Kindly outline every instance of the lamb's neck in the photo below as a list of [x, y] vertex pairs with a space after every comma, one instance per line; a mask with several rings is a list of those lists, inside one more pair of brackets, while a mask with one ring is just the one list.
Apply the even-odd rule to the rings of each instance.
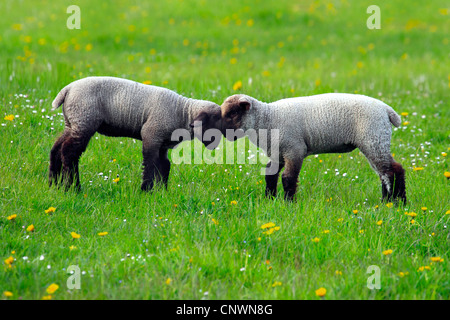
[[254, 120], [255, 118], [254, 129], [257, 130], [261, 129], [265, 129], [269, 130], [272, 129], [272, 116], [271, 108], [270, 104], [258, 101], [257, 109], [256, 110]]
[[206, 103], [204, 101], [183, 97], [181, 97], [181, 101], [180, 101], [183, 117], [183, 122], [184, 128], [188, 129], [188, 130], [192, 131], [192, 129], [190, 125], [199, 114], [203, 108], [204, 108]]

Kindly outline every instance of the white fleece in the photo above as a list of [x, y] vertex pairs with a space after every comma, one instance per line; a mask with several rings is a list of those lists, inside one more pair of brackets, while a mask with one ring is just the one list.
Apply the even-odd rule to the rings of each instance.
[[109, 135], [126, 136], [141, 139], [143, 134], [150, 139], [155, 139], [162, 142], [170, 139], [172, 133], [175, 129], [184, 128], [190, 131], [192, 139], [193, 131], [189, 125], [204, 108], [220, 108], [217, 104], [209, 101], [190, 99], [182, 96], [168, 89], [150, 85], [146, 85], [125, 79], [110, 77], [88, 77], [73, 82], [62, 89], [52, 103], [53, 110], [57, 108], [64, 103], [63, 110], [67, 128], [72, 136], [90, 136], [97, 132]]
[[270, 147], [272, 142], [268, 134], [268, 145], [263, 145], [249, 135], [250, 140], [266, 151], [271, 160], [277, 162], [282, 162], [286, 160], [301, 161], [308, 155], [324, 153], [339, 153], [351, 151], [355, 148], [359, 148], [368, 159], [373, 168], [380, 173], [383, 166], [388, 166], [392, 159], [390, 153], [391, 125], [400, 126], [401, 118], [392, 108], [381, 101], [364, 95], [337, 93], [329, 93], [311, 96], [285, 99], [270, 103], [263, 103], [254, 98], [244, 95], [238, 95], [240, 101], [244, 100], [250, 102], [251, 106], [242, 119], [242, 128], [245, 132], [250, 129], [279, 129], [279, 155], [274, 154]]

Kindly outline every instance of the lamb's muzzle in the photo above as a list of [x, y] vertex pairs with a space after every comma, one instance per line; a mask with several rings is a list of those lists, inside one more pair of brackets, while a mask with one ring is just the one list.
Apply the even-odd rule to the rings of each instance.
[[[406, 203], [406, 197], [404, 171], [400, 164], [395, 162], [390, 153], [391, 125], [397, 126], [401, 125], [401, 118], [392, 108], [379, 100], [361, 95], [332, 93], [313, 96], [285, 99], [270, 103], [263, 103], [252, 97], [240, 94], [228, 97], [221, 106], [223, 128], [235, 130], [263, 129], [279, 131], [279, 140], [277, 144], [268, 137], [267, 144], [262, 145], [258, 136], [253, 134], [248, 136], [251, 142], [263, 149], [270, 158], [266, 173], [266, 195], [275, 197], [279, 172], [284, 168], [282, 179], [286, 199], [292, 200], [296, 192], [298, 176], [304, 159], [307, 155], [326, 153], [346, 153], [358, 148], [365, 155], [373, 169], [379, 174], [382, 184], [382, 195], [384, 200], [394, 200], [399, 199]], [[274, 145], [278, 145], [278, 151], [270, 148]]]
[[[129, 137], [142, 140], [143, 148], [143, 163], [144, 169], [141, 190], [149, 190], [153, 188], [155, 182], [161, 181], [167, 186], [170, 169], [170, 163], [167, 156], [168, 150], [174, 147], [182, 141], [172, 141], [172, 133], [178, 129], [188, 130], [190, 139], [194, 138], [194, 131], [191, 124], [200, 123], [204, 131], [215, 128], [222, 129], [220, 107], [211, 101], [189, 99], [165, 88], [141, 84], [130, 80], [111, 77], [89, 77], [72, 82], [60, 91], [52, 104], [54, 110], [64, 103], [63, 110], [65, 121], [65, 129], [54, 145], [50, 153], [49, 184], [58, 184], [62, 172], [62, 179], [67, 189], [72, 185], [75, 179], [76, 189], [80, 189], [80, 183], [78, 167], [79, 158], [86, 148], [91, 137], [97, 132], [104, 135], [118, 137]], [[213, 149], [220, 141], [202, 141], [208, 147]]]

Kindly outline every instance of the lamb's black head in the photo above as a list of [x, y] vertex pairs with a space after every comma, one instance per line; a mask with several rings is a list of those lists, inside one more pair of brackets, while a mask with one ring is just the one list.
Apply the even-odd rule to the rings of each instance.
[[250, 97], [245, 95], [239, 94], [228, 97], [224, 102], [221, 107], [222, 122], [223, 130], [224, 134], [228, 140], [233, 141], [244, 136], [244, 132], [247, 128], [244, 127], [244, 121], [252, 105], [252, 101]]
[[197, 116], [189, 126], [194, 129], [194, 136], [198, 138], [209, 150], [213, 150], [219, 145], [222, 135], [222, 124], [221, 109], [217, 104], [213, 104], [202, 109]]

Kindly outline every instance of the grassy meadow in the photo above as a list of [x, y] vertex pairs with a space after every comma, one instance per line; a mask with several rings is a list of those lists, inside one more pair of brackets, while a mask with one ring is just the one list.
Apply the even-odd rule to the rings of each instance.
[[[134, 1], [76, 1], [81, 10], [81, 29], [66, 28], [68, 1], [4, 0], [0, 2], [0, 125], [0, 299], [450, 299], [450, 188], [445, 173], [450, 171], [450, 62], [450, 9], [446, 0], [405, 3], [399, 0], [380, 2], [381, 29], [367, 29], [369, 1], [208, 1], [204, 0]], [[93, 75], [115, 76], [169, 88], [185, 96], [222, 103], [230, 94], [245, 93], [267, 102], [284, 98], [331, 92], [359, 93], [381, 99], [402, 114], [403, 126], [393, 131], [391, 151], [406, 170], [407, 205], [382, 204], [380, 180], [359, 150], [344, 154], [325, 154], [306, 158], [301, 172], [295, 203], [284, 202], [281, 181], [277, 200], [264, 198], [265, 178], [259, 173], [264, 164], [208, 164], [204, 163], [172, 165], [168, 190], [158, 186], [152, 193], [140, 192], [142, 169], [141, 141], [94, 135], [80, 162], [82, 191], [48, 188], [49, 151], [64, 127], [62, 110], [51, 111], [51, 101], [63, 87], [74, 80]], [[73, 265], [80, 267], [81, 289], [68, 289], [68, 267]], [[381, 288], [372, 290], [367, 287], [369, 266], [379, 266]], [[234, 143], [226, 142], [221, 148], [236, 148]], [[261, 156], [247, 151], [248, 158]]]

